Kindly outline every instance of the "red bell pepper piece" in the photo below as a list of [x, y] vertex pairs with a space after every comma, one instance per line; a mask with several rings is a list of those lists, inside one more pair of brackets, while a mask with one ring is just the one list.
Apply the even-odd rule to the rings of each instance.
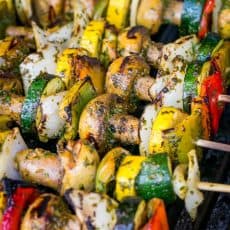
[[201, 19], [199, 30], [198, 34], [199, 38], [204, 38], [208, 32], [208, 26], [211, 24], [209, 23], [211, 15], [214, 9], [215, 4], [215, 0], [207, 0], [205, 3], [202, 16]]
[[20, 224], [22, 216], [23, 213], [30, 203], [32, 203], [39, 195], [39, 193], [37, 189], [29, 187], [20, 187], [16, 189], [14, 193], [10, 199], [9, 205], [3, 215], [2, 220], [0, 224], [0, 230], [19, 230], [20, 228]]
[[223, 114], [224, 104], [217, 101], [220, 94], [223, 94], [225, 90], [224, 86], [224, 82], [222, 76], [221, 77], [221, 72], [217, 71], [212, 75], [208, 77], [202, 82], [201, 91], [201, 96], [208, 100], [209, 111], [210, 113], [211, 125], [213, 133], [216, 134], [218, 130], [219, 126], [219, 122], [221, 118], [222, 112]]
[[161, 199], [155, 198], [154, 197], [153, 206], [154, 212], [151, 218], [148, 223], [144, 226], [142, 230], [169, 230], [169, 227], [166, 212], [164, 203]]

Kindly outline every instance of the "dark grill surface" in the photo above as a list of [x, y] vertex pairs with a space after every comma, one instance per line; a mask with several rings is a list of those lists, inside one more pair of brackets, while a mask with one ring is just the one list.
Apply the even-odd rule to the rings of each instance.
[[[230, 229], [230, 195], [225, 193], [205, 192], [205, 199], [203, 203], [199, 208], [198, 215], [196, 221], [192, 223], [182, 204], [179, 202], [171, 207], [169, 207], [169, 219], [170, 225], [172, 229], [179, 230], [201, 229], [202, 230], [225, 230]], [[206, 150], [203, 154], [203, 158], [200, 165], [201, 171], [201, 180], [213, 182], [230, 184], [230, 169], [229, 171], [230, 158], [229, 153], [211, 150]], [[221, 126], [217, 135], [213, 139], [217, 141], [225, 143], [230, 144], [230, 105], [228, 104], [225, 109], [221, 122]], [[174, 211], [180, 208], [182, 206], [182, 211]]]
[[[178, 200], [167, 208], [169, 221], [170, 229], [181, 230], [199, 230], [225, 230], [230, 229], [230, 196], [229, 194], [209, 192], [205, 192], [205, 199], [203, 203], [200, 207], [198, 213], [197, 220], [193, 223], [191, 220], [184, 207], [184, 201]], [[210, 150], [203, 150], [203, 157], [202, 161], [200, 165], [201, 175], [201, 180], [205, 181], [230, 184], [230, 172], [229, 168], [230, 162], [230, 153], [226, 153], [218, 151]], [[219, 142], [230, 144], [230, 104], [226, 104], [225, 110], [222, 118], [220, 128], [218, 134], [214, 137], [212, 139]], [[172, 42], [177, 39], [179, 34], [177, 26], [169, 25], [163, 25], [160, 29], [159, 33], [152, 38], [153, 40], [158, 42], [167, 43]], [[228, 95], [230, 95], [230, 90], [228, 90]]]

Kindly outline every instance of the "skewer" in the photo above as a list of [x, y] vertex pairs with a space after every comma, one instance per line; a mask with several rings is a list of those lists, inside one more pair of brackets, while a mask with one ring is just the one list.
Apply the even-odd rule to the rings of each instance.
[[198, 182], [199, 183], [197, 185], [198, 189], [206, 191], [222, 192], [229, 193], [230, 193], [230, 185], [226, 184], [213, 183], [209, 182]]
[[196, 145], [200, 147], [213, 149], [216, 150], [227, 152], [230, 152], [230, 145], [217, 142], [211, 141], [200, 139], [196, 141]]
[[220, 94], [218, 98], [218, 101], [229, 103], [230, 103], [230, 96], [228, 95], [226, 95]]

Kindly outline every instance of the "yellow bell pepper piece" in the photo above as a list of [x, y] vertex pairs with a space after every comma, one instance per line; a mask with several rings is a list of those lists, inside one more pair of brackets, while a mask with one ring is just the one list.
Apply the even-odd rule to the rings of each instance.
[[6, 207], [6, 197], [4, 192], [0, 192], [0, 220], [1, 220], [3, 213]]
[[211, 62], [209, 61], [208, 61], [204, 63], [202, 67], [201, 71], [198, 77], [197, 91], [198, 95], [200, 95], [202, 83], [204, 79], [210, 75], [209, 73], [210, 71], [211, 66]]
[[116, 26], [116, 28], [121, 29], [125, 27], [126, 26], [128, 11], [129, 13], [130, 0], [110, 0], [108, 5], [106, 18], [109, 23]]
[[105, 28], [105, 21], [101, 20], [96, 20], [90, 22], [84, 31], [83, 34], [82, 38], [80, 42], [80, 46], [88, 51], [91, 57], [99, 57], [101, 49], [101, 45], [104, 32]]
[[6, 37], [5, 39], [0, 41], [0, 57], [4, 56], [8, 51], [10, 47], [13, 40], [13, 37]]
[[172, 107], [163, 107], [159, 112], [153, 124], [150, 138], [149, 149], [150, 153], [155, 153], [166, 152], [170, 153], [170, 148], [169, 143], [167, 138], [167, 134], [168, 134], [174, 129], [177, 124], [184, 120], [187, 116], [188, 115], [184, 113], [180, 110]]
[[73, 72], [74, 72], [75, 67], [73, 64], [73, 60], [79, 55], [87, 55], [88, 53], [86, 50], [77, 48], [67, 48], [69, 49], [65, 49], [62, 54], [58, 57], [57, 63], [56, 74], [62, 78], [68, 88], [69, 85], [70, 80], [71, 82]]
[[137, 25], [141, 25], [146, 27], [146, 28], [150, 29], [152, 33], [156, 33], [159, 29], [160, 26], [162, 22], [163, 12], [164, 5], [162, 0], [142, 0], [140, 3], [137, 14]]
[[146, 158], [147, 157], [141, 156], [126, 156], [122, 162], [117, 172], [116, 179], [116, 184], [115, 193], [117, 200], [121, 201], [124, 198], [128, 196], [134, 196], [136, 195], [135, 186], [135, 179], [141, 169], [142, 163]]

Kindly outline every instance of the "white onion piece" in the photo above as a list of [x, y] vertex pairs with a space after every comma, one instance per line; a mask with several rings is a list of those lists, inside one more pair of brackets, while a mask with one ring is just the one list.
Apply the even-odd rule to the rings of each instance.
[[139, 134], [140, 138], [140, 142], [139, 147], [140, 155], [144, 155], [145, 156], [149, 155], [149, 139], [150, 139], [153, 122], [157, 115], [158, 111], [157, 107], [154, 105], [147, 105], [145, 108], [140, 120], [140, 130]]
[[151, 95], [152, 100], [156, 100], [157, 98], [165, 87], [166, 87], [166, 85], [167, 79], [171, 76], [166, 77], [168, 76], [163, 76], [155, 79], [157, 80], [155, 82], [151, 87], [149, 91], [150, 97]]
[[196, 35], [187, 35], [189, 36], [182, 37], [177, 40], [174, 42], [163, 46], [162, 53], [162, 57], [160, 63], [160, 67], [159, 67], [162, 71], [167, 73], [171, 73], [175, 67], [173, 61], [176, 57], [180, 57], [182, 59], [187, 62], [191, 62], [194, 59], [195, 55], [194, 51], [194, 47], [198, 42], [199, 41]]
[[186, 175], [187, 165], [185, 164], [179, 164], [175, 169], [173, 173], [173, 186], [175, 194], [181, 199], [185, 199], [186, 194], [187, 190], [187, 184]]
[[50, 31], [49, 29], [47, 32], [47, 40], [52, 43], [56, 44], [60, 43], [62, 47], [68, 48], [67, 47], [68, 41], [71, 37], [73, 28], [73, 23], [71, 22], [67, 24], [66, 24], [54, 31], [52, 30]]
[[116, 209], [118, 205], [116, 201], [106, 195], [97, 193], [87, 193], [82, 191], [76, 190], [72, 190], [65, 195], [72, 206], [75, 210], [77, 217], [81, 220], [79, 221], [87, 223], [86, 222], [91, 225], [94, 229], [98, 229], [109, 230], [114, 229], [116, 222], [117, 219], [116, 214]]
[[71, 48], [78, 48], [83, 34], [84, 30], [88, 24], [90, 20], [90, 14], [91, 14], [90, 10], [86, 8], [86, 3], [82, 3], [84, 2], [81, 0], [75, 0], [74, 3], [74, 23], [73, 27], [72, 36], [68, 43], [68, 47]]
[[175, 57], [172, 61], [173, 65], [175, 66], [171, 73], [170, 74], [161, 76], [157, 78], [155, 83], [151, 86], [150, 91], [149, 90], [152, 100], [155, 100], [166, 107], [168, 106], [172, 106], [176, 108], [183, 109], [183, 91], [184, 79], [186, 71], [186, 66], [183, 59], [182, 61], [180, 57]]
[[15, 5], [15, 8], [17, 12], [17, 14], [20, 20], [23, 24], [28, 24], [33, 15], [32, 4], [31, 0], [16, 0], [14, 1]]
[[130, 12], [130, 25], [131, 27], [136, 26], [137, 12], [139, 4], [139, 0], [133, 0], [131, 1]]
[[200, 174], [198, 162], [195, 150], [191, 150], [188, 154], [189, 165], [188, 168], [188, 175], [187, 182], [188, 190], [186, 194], [185, 201], [185, 207], [193, 221], [196, 218], [197, 214], [197, 209], [198, 207], [202, 202], [204, 198], [203, 193], [198, 190], [197, 185], [199, 183], [200, 179]]
[[36, 52], [41, 51], [46, 48], [47, 44], [48, 43], [52, 44], [56, 46], [60, 45], [62, 47], [66, 48], [68, 43], [68, 40], [71, 38], [73, 26], [73, 23], [69, 23], [58, 28], [54, 30], [55, 29], [51, 29], [46, 31], [42, 29], [34, 22], [32, 22], [32, 27], [35, 41], [37, 50], [38, 51]]
[[59, 105], [60, 103], [63, 99], [66, 94], [66, 91], [64, 91], [41, 99], [40, 104], [41, 119], [39, 124], [37, 124], [36, 123], [39, 136], [40, 137], [44, 138], [51, 139], [59, 137], [64, 128], [65, 122], [59, 115]]
[[212, 15], [212, 32], [214, 32], [218, 33], [218, 18], [222, 5], [222, 0], [215, 0], [215, 4], [214, 9]]
[[1, 145], [0, 160], [0, 180], [5, 176], [9, 178], [17, 180], [20, 179], [20, 176], [18, 172], [15, 168], [15, 164], [14, 160], [16, 153], [22, 150], [27, 149], [27, 146], [24, 141], [22, 137], [18, 128], [15, 128], [10, 131], [12, 132], [8, 134], [2, 146]]
[[174, 60], [175, 66], [177, 67], [169, 76], [167, 84], [168, 84], [167, 89], [168, 87], [169, 91], [163, 94], [162, 99], [162, 103], [165, 107], [170, 106], [172, 106], [176, 108], [183, 109], [183, 95], [184, 79], [186, 71], [183, 61], [179, 60]]
[[49, 34], [45, 31], [38, 27], [37, 24], [33, 22], [32, 25], [34, 35], [38, 53], [29, 54], [20, 65], [20, 71], [22, 78], [24, 89], [25, 94], [27, 94], [28, 89], [32, 81], [39, 75], [43, 73], [55, 74], [56, 70], [56, 65], [57, 57], [60, 52], [67, 47], [67, 41], [69, 40], [72, 31], [71, 24], [62, 27], [52, 33]]
[[46, 72], [50, 74], [54, 74], [56, 69], [56, 64], [52, 55], [50, 55], [50, 59], [45, 59], [42, 55], [38, 53], [33, 53], [35, 54], [31, 54], [25, 58], [25, 59], [20, 65], [20, 71], [22, 78], [25, 95], [26, 93], [27, 95], [28, 89], [32, 81], [40, 74], [44, 72]]

